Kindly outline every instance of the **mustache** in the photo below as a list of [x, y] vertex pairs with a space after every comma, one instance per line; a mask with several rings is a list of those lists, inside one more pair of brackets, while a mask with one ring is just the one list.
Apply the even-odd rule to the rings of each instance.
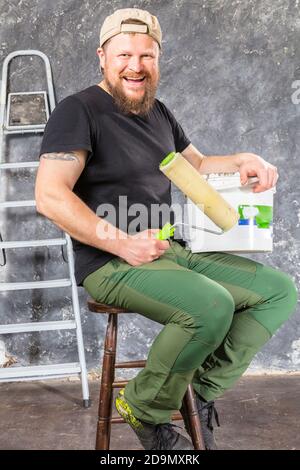
[[149, 78], [151, 79], [151, 75], [147, 72], [143, 72], [142, 74], [138, 75], [131, 74], [125, 73], [127, 74], [122, 74], [121, 73], [120, 78], [124, 78], [125, 77], [131, 79], [129, 78], [136, 79], [137, 79], [145, 77], [146, 79]]

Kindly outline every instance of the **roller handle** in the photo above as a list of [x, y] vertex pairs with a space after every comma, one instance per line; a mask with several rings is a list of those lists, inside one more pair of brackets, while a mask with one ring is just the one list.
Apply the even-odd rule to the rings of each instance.
[[171, 223], [167, 222], [162, 228], [156, 235], [156, 238], [160, 240], [166, 240], [170, 238], [170, 237], [174, 235], [175, 229]]

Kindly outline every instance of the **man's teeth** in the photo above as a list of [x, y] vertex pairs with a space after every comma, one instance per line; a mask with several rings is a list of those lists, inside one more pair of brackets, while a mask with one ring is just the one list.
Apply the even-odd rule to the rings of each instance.
[[146, 77], [138, 78], [124, 77], [126, 80], [141, 81]]

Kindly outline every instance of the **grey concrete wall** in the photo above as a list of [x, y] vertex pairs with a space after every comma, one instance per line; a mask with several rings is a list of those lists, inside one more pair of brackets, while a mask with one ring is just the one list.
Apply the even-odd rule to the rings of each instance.
[[[33, 48], [45, 52], [51, 61], [57, 100], [99, 81], [98, 62], [96, 54], [99, 26], [106, 16], [118, 8], [132, 6], [148, 9], [159, 17], [163, 31], [163, 54], [161, 62], [161, 82], [158, 95], [172, 110], [196, 146], [205, 154], [227, 154], [242, 151], [255, 152], [279, 167], [280, 175], [275, 204], [275, 244], [273, 253], [256, 255], [251, 257], [290, 273], [299, 286], [299, 224], [300, 220], [299, 167], [300, 135], [299, 131], [300, 101], [299, 85], [300, 75], [300, 25], [298, 0], [251, 0], [247, 1], [207, 0], [190, 1], [176, 0], [105, 1], [53, 0], [0, 0], [0, 62], [10, 51]], [[0, 314], [2, 322], [22, 322], [43, 319], [70, 318], [70, 291], [61, 289], [53, 291], [36, 291], [1, 294]], [[73, 333], [49, 333], [2, 336], [9, 352], [22, 364], [76, 360], [76, 343]], [[0, 280], [12, 281], [64, 277], [68, 273], [58, 248], [21, 250], [7, 252], [8, 264], [0, 269]], [[254, 359], [252, 369], [269, 369], [300, 370], [300, 325], [299, 310]], [[37, 217], [32, 209], [20, 209], [1, 212], [1, 233], [5, 239], [20, 239], [49, 237], [57, 233], [56, 229], [41, 217]], [[160, 326], [137, 315], [131, 315], [121, 322], [120, 355], [122, 359], [145, 355]], [[105, 328], [105, 320], [87, 312], [85, 305], [87, 295], [80, 289], [83, 328], [88, 365], [90, 369], [98, 364]], [[17, 60], [11, 65], [10, 91], [27, 91], [44, 88], [45, 84], [40, 61], [34, 60]], [[33, 195], [34, 171], [7, 171], [1, 178], [1, 198], [29, 198]], [[4, 157], [10, 161], [37, 159], [41, 139], [33, 136], [8, 138]]]

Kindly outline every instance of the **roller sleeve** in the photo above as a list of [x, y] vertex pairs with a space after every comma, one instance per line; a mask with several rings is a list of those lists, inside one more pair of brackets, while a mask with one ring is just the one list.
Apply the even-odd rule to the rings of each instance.
[[224, 199], [197, 171], [179, 152], [171, 152], [161, 163], [159, 168], [179, 189], [219, 227], [224, 231], [230, 230], [237, 222], [239, 218], [239, 214]]

